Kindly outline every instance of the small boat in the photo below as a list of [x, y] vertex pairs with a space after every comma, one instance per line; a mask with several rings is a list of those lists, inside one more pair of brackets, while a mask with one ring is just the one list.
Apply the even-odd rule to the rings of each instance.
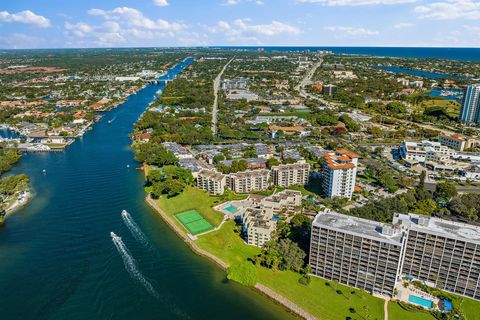
[[127, 168], [130, 168], [130, 166], [131, 165], [127, 164]]
[[126, 210], [122, 210], [121, 214], [123, 214], [121, 215], [125, 217], [129, 214], [128, 213]]
[[42, 170], [43, 174], [46, 174], [46, 169], [44, 169]]

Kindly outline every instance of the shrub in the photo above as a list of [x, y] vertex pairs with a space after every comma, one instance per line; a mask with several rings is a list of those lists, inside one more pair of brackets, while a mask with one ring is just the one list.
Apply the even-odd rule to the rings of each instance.
[[254, 286], [257, 282], [257, 270], [251, 262], [245, 261], [244, 262], [238, 263], [231, 266], [227, 269], [227, 279], [235, 281], [246, 286]]
[[303, 275], [303, 276], [299, 278], [298, 282], [302, 285], [307, 286], [311, 283], [311, 277], [308, 275]]

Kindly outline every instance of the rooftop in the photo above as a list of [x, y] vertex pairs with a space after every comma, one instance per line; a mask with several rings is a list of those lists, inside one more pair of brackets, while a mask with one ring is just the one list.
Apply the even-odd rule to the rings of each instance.
[[317, 214], [312, 224], [318, 227], [326, 227], [338, 231], [367, 238], [378, 241], [400, 246], [403, 234], [400, 229], [394, 228], [390, 225], [356, 217], [345, 215], [330, 210]]
[[348, 169], [355, 168], [356, 164], [353, 160], [358, 158], [358, 155], [355, 154], [346, 150], [340, 149], [342, 150], [337, 150], [333, 152], [329, 152], [324, 154], [325, 159], [328, 167], [334, 170], [343, 169]]
[[411, 230], [415, 230], [437, 235], [462, 241], [466, 241], [480, 244], [480, 227], [464, 223], [431, 217], [414, 214], [397, 214], [394, 218], [394, 223], [400, 223], [403, 225], [408, 225]]
[[221, 180], [226, 177], [222, 173], [211, 170], [204, 170], [206, 169], [199, 171], [199, 175], [204, 177], [207, 178]]

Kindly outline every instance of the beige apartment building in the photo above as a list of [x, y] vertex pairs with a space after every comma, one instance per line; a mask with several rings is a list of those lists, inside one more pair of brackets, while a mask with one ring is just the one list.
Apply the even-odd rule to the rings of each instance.
[[197, 182], [197, 188], [204, 190], [210, 193], [210, 194], [219, 195], [224, 193], [226, 185], [226, 176], [223, 174], [212, 170], [208, 170], [204, 169], [206, 170], [202, 170], [198, 173]]
[[439, 140], [440, 144], [448, 147], [455, 150], [460, 151], [471, 148], [479, 144], [479, 141], [473, 138], [470, 138], [460, 134], [454, 134], [450, 135], [443, 135], [439, 136]]
[[284, 164], [272, 167], [273, 184], [278, 186], [287, 187], [294, 185], [304, 185], [308, 183], [309, 179], [310, 169], [310, 165], [307, 163], [294, 163], [292, 164]]
[[247, 244], [262, 247], [266, 244], [265, 243], [271, 240], [272, 234], [276, 227], [276, 221], [272, 220], [273, 215], [273, 211], [268, 209], [262, 208], [247, 208], [242, 215], [242, 221], [244, 230], [247, 234]]
[[279, 212], [284, 209], [288, 211], [293, 211], [302, 204], [302, 195], [300, 191], [294, 190], [289, 190], [287, 189], [280, 192], [274, 194], [261, 200], [261, 206], [264, 208], [269, 209], [275, 212]]
[[233, 191], [237, 193], [248, 193], [252, 191], [260, 191], [268, 189], [269, 186], [270, 170], [264, 169], [259, 170], [246, 170], [248, 171], [234, 173], [227, 175], [226, 182], [227, 187]]

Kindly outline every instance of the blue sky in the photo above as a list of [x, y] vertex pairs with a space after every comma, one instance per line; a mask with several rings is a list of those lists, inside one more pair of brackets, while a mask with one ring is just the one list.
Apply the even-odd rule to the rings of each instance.
[[0, 4], [0, 48], [40, 48], [95, 47], [162, 46], [246, 45], [323, 46], [434, 46], [457, 47], [480, 47], [480, 0], [440, 0], [436, 1], [416, 0], [115, 0], [3, 0]]

